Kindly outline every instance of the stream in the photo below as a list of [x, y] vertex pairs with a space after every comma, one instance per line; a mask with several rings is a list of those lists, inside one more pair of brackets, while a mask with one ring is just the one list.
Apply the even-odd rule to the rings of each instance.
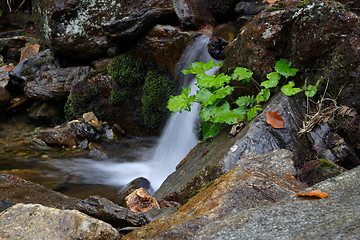
[[[45, 154], [28, 157], [21, 156], [2, 160], [1, 170], [15, 169], [7, 173], [17, 174], [22, 178], [32, 181], [70, 196], [85, 198], [91, 195], [100, 195], [113, 200], [115, 191], [138, 177], [145, 177], [150, 181], [153, 191], [159, 188], [168, 175], [175, 171], [176, 166], [198, 142], [197, 133], [198, 113], [199, 105], [193, 105], [191, 112], [171, 114], [160, 137], [132, 138], [126, 138], [117, 143], [107, 143], [103, 148], [106, 153], [105, 157], [98, 157], [54, 158]], [[192, 85], [192, 92], [196, 91], [194, 76], [184, 75], [179, 70], [188, 68], [191, 63], [197, 61], [208, 62], [211, 58], [207, 51], [207, 45], [208, 37], [200, 36], [186, 49], [178, 65], [180, 86]], [[13, 132], [6, 132], [5, 129], [13, 129], [16, 122], [16, 130], [30, 132], [36, 128], [28, 123], [20, 116], [1, 123], [0, 127], [2, 135], [0, 140], [6, 139], [6, 134], [18, 134]]]

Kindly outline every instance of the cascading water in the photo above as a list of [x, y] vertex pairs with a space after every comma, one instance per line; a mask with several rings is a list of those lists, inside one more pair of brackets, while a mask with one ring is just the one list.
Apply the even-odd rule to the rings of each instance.
[[[198, 142], [196, 131], [196, 127], [198, 120], [199, 104], [193, 104], [190, 112], [186, 111], [179, 113], [172, 114], [167, 123], [164, 129], [157, 146], [155, 152], [152, 162], [151, 162], [153, 170], [148, 178], [154, 190], [158, 189], [167, 176], [173, 172], [176, 166]], [[212, 59], [207, 50], [207, 44], [208, 38], [204, 36], [200, 36], [185, 50], [179, 64], [179, 68], [187, 69], [192, 62], [207, 62]], [[182, 77], [179, 76], [181, 86], [185, 86], [190, 85], [192, 88], [192, 94], [196, 92], [195, 80], [192, 76], [186, 75]], [[212, 74], [209, 71], [208, 74]], [[216, 71], [212, 69], [211, 71]]]

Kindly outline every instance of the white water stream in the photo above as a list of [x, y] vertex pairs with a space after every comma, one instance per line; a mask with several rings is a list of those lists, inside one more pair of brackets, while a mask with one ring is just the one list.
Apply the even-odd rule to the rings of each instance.
[[[181, 113], [172, 114], [168, 120], [160, 138], [158, 142], [154, 146], [154, 139], [131, 139], [123, 141], [123, 147], [119, 150], [116, 159], [112, 158], [102, 161], [86, 158], [68, 159], [70, 160], [58, 159], [52, 160], [52, 165], [56, 167], [59, 171], [75, 176], [80, 176], [82, 182], [88, 184], [102, 184], [114, 186], [123, 186], [135, 179], [139, 177], [146, 177], [150, 182], [153, 190], [157, 190], [165, 179], [175, 170], [176, 166], [198, 142], [197, 135], [197, 127], [199, 106], [195, 104], [192, 108], [191, 112], [185, 111]], [[195, 80], [193, 76], [189, 75], [184, 75], [179, 71], [182, 69], [188, 69], [190, 64], [197, 61], [206, 62], [212, 59], [207, 51], [207, 44], [208, 38], [204, 36], [200, 36], [186, 49], [178, 65], [179, 82], [184, 86], [192, 85], [193, 94], [196, 91]], [[207, 74], [212, 74], [216, 69], [212, 69]]]

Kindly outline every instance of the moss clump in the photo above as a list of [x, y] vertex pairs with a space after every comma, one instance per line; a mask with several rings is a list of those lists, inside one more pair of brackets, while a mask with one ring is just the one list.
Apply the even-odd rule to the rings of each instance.
[[144, 121], [145, 125], [151, 128], [155, 128], [159, 127], [170, 113], [166, 106], [169, 98], [174, 92], [174, 83], [173, 79], [155, 70], [149, 70], [146, 75], [144, 87], [144, 94], [142, 98], [142, 114]]
[[69, 95], [65, 104], [64, 108], [64, 112], [67, 119], [75, 119], [76, 117], [76, 116], [73, 110], [72, 99], [71, 95]]
[[112, 61], [107, 67], [107, 71], [120, 86], [133, 86], [136, 84], [143, 82], [146, 75], [146, 68], [144, 63], [140, 60], [133, 57], [130, 53], [126, 53], [115, 57]]
[[321, 167], [336, 168], [336, 165], [335, 164], [331, 162], [326, 159], [319, 159], [319, 162]]
[[275, 11], [280, 10], [285, 10], [286, 5], [285, 4], [284, 2], [276, 2], [272, 7], [267, 10], [271, 12]]

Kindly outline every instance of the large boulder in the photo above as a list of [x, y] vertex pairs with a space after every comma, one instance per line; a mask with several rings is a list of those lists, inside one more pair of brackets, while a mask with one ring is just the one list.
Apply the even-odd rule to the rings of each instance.
[[270, 180], [265, 172], [259, 170], [244, 172], [238, 168], [234, 169], [215, 181], [211, 186], [203, 190], [174, 214], [151, 223], [125, 236], [124, 239], [167, 239], [177, 237], [181, 239], [293, 239], [356, 239], [360, 234], [359, 222], [360, 214], [360, 188], [358, 181], [360, 174], [360, 166], [337, 177], [326, 180], [308, 189], [301, 191], [305, 193], [312, 190], [318, 190], [328, 193], [329, 197], [322, 199], [306, 199], [294, 196], [291, 192], [300, 190], [292, 187], [296, 180], [292, 179], [278, 178], [271, 174]]
[[110, 35], [118, 40], [125, 40], [127, 45], [132, 44], [132, 37], [137, 37], [144, 34], [159, 22], [163, 17], [167, 18], [172, 13], [171, 2], [163, 0], [149, 1], [150, 0], [132, 1], [128, 1], [119, 0], [113, 1], [89, 0], [71, 0], [67, 1], [57, 0], [35, 0], [33, 3], [33, 11], [39, 32], [47, 43], [57, 54], [78, 59], [88, 60], [105, 54], [107, 49], [112, 46], [105, 34]]
[[322, 1], [317, 0], [308, 2], [304, 1], [289, 1], [275, 3], [259, 14], [248, 24], [242, 30], [238, 37], [227, 49], [227, 56], [225, 60], [223, 70], [232, 69], [239, 66], [246, 67], [254, 71], [254, 77], [259, 80], [264, 79], [268, 73], [272, 71], [276, 61], [282, 57], [292, 61], [295, 66], [300, 69], [301, 77], [297, 79], [299, 86], [303, 85], [305, 80], [309, 84], [314, 84], [319, 81], [319, 89], [336, 96], [338, 105], [343, 104], [360, 110], [360, 97], [358, 93], [360, 89], [360, 71], [359, 67], [360, 61], [360, 30], [359, 17], [353, 12], [346, 10], [343, 5], [335, 1]]
[[[229, 137], [225, 131], [208, 144], [200, 143], [188, 154], [176, 171], [167, 178], [159, 189], [155, 192], [154, 196], [158, 198], [165, 198], [169, 200], [181, 201], [187, 197], [193, 191], [199, 189], [202, 185], [215, 179], [227, 171], [233, 168], [240, 159], [248, 155], [269, 153], [275, 150], [284, 149], [290, 150], [294, 153], [289, 155], [274, 152], [270, 154], [278, 154], [277, 158], [290, 158], [281, 168], [290, 164], [286, 169], [300, 168], [309, 156], [309, 146], [305, 137], [298, 138], [297, 133], [301, 125], [301, 119], [304, 115], [305, 108], [301, 97], [288, 97], [282, 94], [278, 94], [271, 101], [269, 105], [264, 111], [246, 127], [234, 137]], [[266, 111], [276, 111], [281, 115], [285, 123], [284, 129], [276, 129], [266, 123]], [[260, 165], [271, 165], [269, 161], [263, 161]], [[253, 166], [252, 161], [246, 161]]]
[[0, 237], [3, 239], [27, 239], [31, 240], [44, 239], [76, 239], [99, 240], [105, 239], [114, 240], [118, 238], [118, 232], [109, 224], [88, 216], [76, 210], [62, 210], [46, 207], [39, 204], [17, 204], [0, 213], [0, 226], [1, 224]]
[[[235, 213], [241, 212], [247, 209], [268, 205], [281, 200], [307, 187], [296, 180], [280, 176], [269, 171], [257, 169], [236, 167], [202, 189], [197, 195], [192, 198], [174, 214], [157, 220], [125, 236], [124, 239], [196, 239], [197, 232], [208, 226], [213, 221], [219, 221], [228, 219]], [[218, 239], [227, 239], [221, 237]]]

